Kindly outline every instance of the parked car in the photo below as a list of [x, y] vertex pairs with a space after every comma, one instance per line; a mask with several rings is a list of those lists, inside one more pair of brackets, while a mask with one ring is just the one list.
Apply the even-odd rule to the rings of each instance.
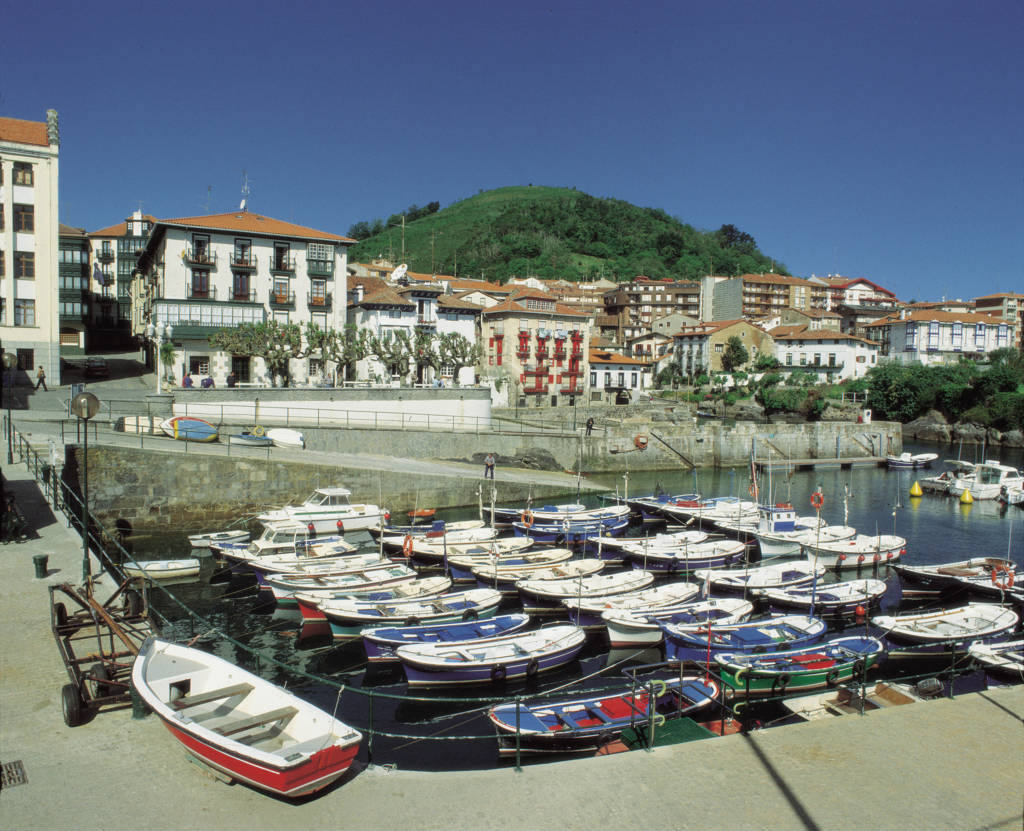
[[109, 367], [106, 360], [102, 358], [92, 357], [86, 359], [84, 370], [84, 377], [104, 378], [109, 377]]

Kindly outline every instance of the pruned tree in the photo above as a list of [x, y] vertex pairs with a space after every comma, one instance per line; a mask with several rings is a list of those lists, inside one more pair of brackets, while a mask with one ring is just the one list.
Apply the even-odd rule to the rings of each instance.
[[291, 323], [283, 324], [273, 320], [255, 324], [244, 323], [230, 329], [221, 329], [209, 336], [208, 340], [212, 347], [231, 354], [262, 358], [266, 364], [268, 372], [272, 377], [281, 375], [285, 387], [290, 383], [289, 360], [304, 356], [303, 344], [302, 329], [298, 324]]
[[411, 340], [411, 351], [416, 370], [417, 381], [421, 383], [424, 381], [423, 375], [425, 369], [430, 368], [437, 370], [441, 364], [440, 358], [435, 347], [437, 336], [434, 332], [426, 329], [416, 329]]
[[391, 376], [397, 375], [404, 377], [408, 372], [409, 362], [412, 352], [412, 347], [409, 335], [405, 330], [389, 330], [381, 335], [371, 335], [369, 342], [370, 353], [383, 364]]
[[461, 368], [478, 364], [482, 358], [483, 352], [482, 344], [472, 341], [458, 333], [451, 332], [439, 334], [439, 345], [440, 365], [450, 365], [454, 368], [453, 379], [457, 384]]

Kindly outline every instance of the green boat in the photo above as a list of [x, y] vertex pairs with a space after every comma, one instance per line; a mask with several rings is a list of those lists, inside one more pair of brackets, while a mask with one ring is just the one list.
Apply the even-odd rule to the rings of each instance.
[[736, 696], [765, 695], [779, 696], [792, 691], [800, 691], [839, 684], [863, 677], [868, 669], [877, 664], [884, 652], [884, 645], [877, 638], [859, 637], [846, 637], [796, 650], [758, 654], [728, 653], [715, 656], [719, 671], [727, 689], [731, 688]]

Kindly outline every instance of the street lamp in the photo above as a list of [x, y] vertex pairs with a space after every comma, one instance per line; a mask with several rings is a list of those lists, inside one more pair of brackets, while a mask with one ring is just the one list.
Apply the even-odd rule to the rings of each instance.
[[82, 528], [83, 553], [82, 578], [87, 594], [91, 594], [90, 579], [91, 568], [89, 555], [88, 532], [88, 422], [99, 411], [100, 403], [97, 397], [89, 392], [82, 392], [75, 396], [71, 403], [71, 411], [84, 422], [83, 429], [83, 479], [81, 528]]
[[164, 325], [157, 322], [148, 324], [145, 331], [147, 336], [154, 341], [156, 357], [156, 392], [159, 396], [161, 392], [161, 348], [165, 339], [170, 343], [173, 333], [173, 329], [170, 324]]
[[[12, 438], [13, 430], [11, 416], [11, 407], [12, 389], [9, 389], [7, 395], [7, 427], [8, 453], [7, 464], [13, 464], [13, 443]], [[7, 376], [7, 380], [11, 381], [11, 373], [17, 365], [17, 358], [13, 353], [4, 352], [2, 356], [3, 374]], [[13, 382], [7, 384], [8, 387], [13, 388]]]

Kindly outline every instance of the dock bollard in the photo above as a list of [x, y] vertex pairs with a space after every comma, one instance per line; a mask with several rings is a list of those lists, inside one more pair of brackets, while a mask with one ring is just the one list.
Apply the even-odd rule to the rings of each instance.
[[33, 556], [33, 560], [36, 578], [46, 578], [48, 574], [48, 554], [37, 554]]
[[134, 683], [130, 683], [130, 695], [132, 707], [132, 719], [143, 719], [148, 715], [149, 709], [145, 702], [136, 689]]

